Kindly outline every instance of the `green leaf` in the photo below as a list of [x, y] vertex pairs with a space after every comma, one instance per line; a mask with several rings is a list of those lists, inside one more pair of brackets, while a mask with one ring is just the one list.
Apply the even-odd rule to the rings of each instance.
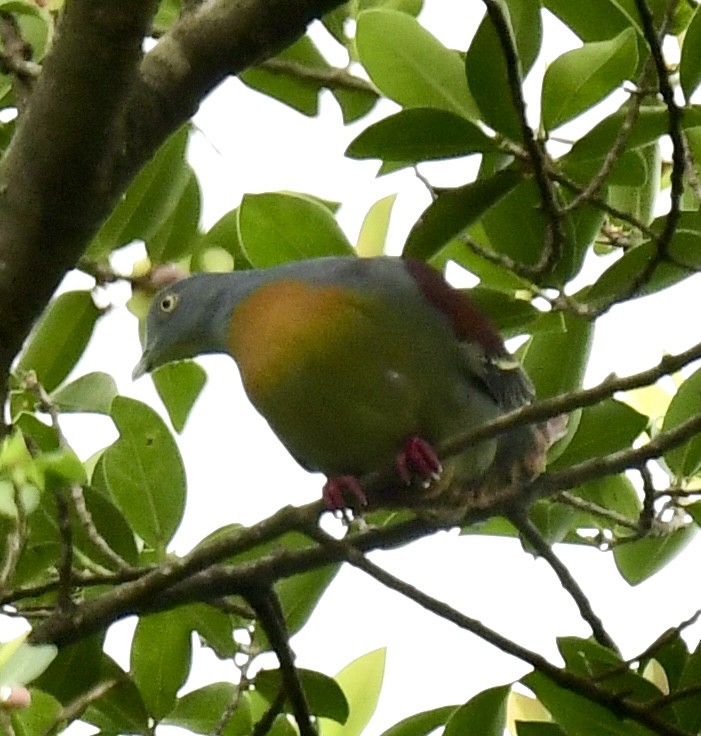
[[[311, 712], [314, 716], [328, 718], [340, 724], [346, 723], [349, 715], [349, 707], [342, 689], [335, 680], [319, 672], [298, 668], [297, 670]], [[255, 677], [255, 687], [271, 704], [275, 701], [282, 686], [282, 679], [280, 670], [261, 670]], [[288, 701], [284, 708], [287, 712], [291, 712], [291, 707]]]
[[[445, 269], [447, 263], [452, 261], [479, 279], [481, 287], [492, 289], [511, 295], [518, 291], [528, 289], [528, 283], [506, 268], [483, 256], [479, 255], [465, 242], [455, 239], [439, 250], [431, 257], [429, 262], [439, 270]], [[478, 219], [467, 231], [470, 238], [480, 246], [489, 250], [491, 246], [485, 234], [481, 224]], [[531, 326], [541, 325], [542, 318]]]
[[450, 111], [468, 118], [477, 119], [479, 115], [465, 81], [462, 62], [458, 53], [446, 48], [410, 15], [395, 10], [377, 9], [363, 12], [357, 17], [356, 46], [361, 61], [374, 84], [388, 97], [404, 107], [430, 107]]
[[[675, 701], [673, 707], [681, 728], [690, 733], [698, 733], [701, 728], [701, 693], [690, 694]], [[676, 689], [694, 688], [698, 689], [701, 678], [701, 644], [697, 644], [696, 648], [687, 659], [680, 676], [678, 684]]]
[[[625, 474], [613, 476], [608, 476], [591, 481], [575, 489], [573, 493], [578, 497], [602, 507], [618, 513], [633, 521], [639, 517], [642, 505], [638, 494], [632, 482]], [[611, 522], [606, 522], [593, 515], [586, 523], [597, 528], [611, 528]]]
[[13, 519], [17, 519], [19, 515], [16, 500], [16, 495], [19, 494], [24, 515], [31, 515], [34, 510], [38, 507], [41, 496], [41, 490], [34, 484], [25, 482], [17, 485], [9, 480], [0, 479], [0, 515]]
[[616, 545], [613, 550], [616, 567], [623, 578], [631, 585], [636, 585], [657, 573], [682, 552], [695, 536], [696, 527], [688, 526], [661, 536], [650, 536], [631, 542]]
[[[649, 172], [640, 148], [625, 150], [617, 159], [604, 181], [604, 185], [637, 186], [642, 186], [648, 179]], [[578, 158], [576, 151], [572, 157], [568, 154], [558, 160], [564, 172], [584, 188], [591, 179], [598, 175], [604, 164], [605, 156], [601, 155], [591, 158]]]
[[602, 457], [607, 454], [631, 447], [633, 442], [647, 426], [648, 422], [647, 418], [626, 404], [613, 399], [606, 399], [598, 404], [583, 409], [576, 433], [566, 449], [556, 460], [549, 464], [550, 470], [570, 466], [591, 458]]
[[75, 483], [83, 485], [87, 480], [85, 469], [74, 451], [69, 446], [58, 450], [40, 455], [35, 461], [36, 467], [45, 479], [45, 487], [52, 490], [59, 486]]
[[[276, 583], [275, 588], [284, 614], [286, 626], [289, 635], [295, 634], [305, 625], [319, 601], [321, 597], [332, 581], [340, 568], [338, 563], [283, 579]], [[259, 636], [258, 630], [255, 637]]]
[[367, 724], [374, 713], [378, 702], [384, 674], [386, 650], [382, 647], [357, 658], [334, 677], [343, 690], [350, 709], [350, 715], [344, 725], [328, 719], [321, 719], [323, 736], [361, 736]]
[[[553, 502], [550, 498], [534, 502], [529, 508], [529, 518], [549, 545], [561, 542], [568, 538], [578, 525], [579, 513], [571, 507]], [[532, 547], [524, 542], [524, 549], [533, 555]]]
[[580, 676], [587, 678], [603, 674], [621, 666], [623, 662], [617, 654], [593, 641], [576, 637], [570, 636], [557, 638], [558, 649], [564, 660], [567, 669]]
[[575, 390], [581, 387], [591, 348], [594, 326], [588, 321], [567, 313], [564, 317], [565, 331], [539, 332], [528, 341], [522, 351], [522, 362], [524, 367], [536, 386], [538, 398], [546, 398]]
[[[503, 46], [488, 12], [480, 24], [465, 57], [465, 70], [468, 84], [485, 122], [493, 129], [515, 140], [522, 140], [521, 120], [513, 101]], [[524, 77], [537, 55], [542, 35], [539, 3], [534, 0], [505, 0], [499, 4], [508, 22], [512, 40], [519, 57], [519, 78]]]
[[194, 361], [188, 360], [167, 364], [154, 371], [151, 375], [158, 394], [166, 408], [171, 422], [176, 432], [182, 432], [190, 412], [206, 383], [207, 379], [206, 371]]
[[[340, 71], [328, 63], [309, 36], [304, 36], [275, 57], [278, 67], [274, 69], [265, 66], [251, 67], [239, 75], [239, 79], [252, 88], [278, 100], [305, 115], [312, 116], [318, 114], [320, 93], [328, 86], [340, 106], [345, 124], [364, 116], [376, 103], [378, 95], [373, 90], [343, 89], [314, 78], [313, 72], [329, 72]], [[300, 67], [313, 73], [306, 76], [296, 72]], [[338, 30], [344, 37], [342, 24]], [[291, 67], [289, 73], [285, 68], [285, 64]]]
[[403, 110], [368, 127], [352, 141], [345, 152], [346, 156], [356, 159], [377, 158], [387, 161], [416, 162], [457, 157], [479, 152], [496, 150], [495, 142], [472, 123], [456, 113], [440, 109], [417, 107]]
[[149, 716], [140, 693], [133, 681], [111, 658], [105, 655], [103, 659], [103, 665], [100, 673], [102, 681], [114, 680], [117, 684], [91, 703], [82, 713], [80, 719], [100, 728], [103, 733], [110, 734], [125, 733], [149, 736], [153, 733], [149, 723]]
[[154, 32], [161, 35], [169, 29], [179, 18], [182, 10], [182, 5], [181, 0], [160, 0], [157, 11], [152, 24]]
[[41, 736], [52, 731], [55, 724], [60, 723], [63, 709], [60, 702], [50, 695], [40, 690], [32, 689], [32, 704], [28, 709], [15, 712], [11, 715], [15, 736]]
[[573, 2], [569, 0], [544, 0], [543, 5], [555, 15], [562, 20], [565, 25], [585, 42], [606, 40], [632, 26], [630, 19], [617, 4], [615, 0], [589, 0], [585, 3]]
[[457, 710], [459, 706], [454, 705], [450, 706], [445, 706], [416, 714], [404, 719], [388, 729], [380, 736], [428, 736], [436, 729], [445, 724], [451, 715]]
[[69, 291], [59, 295], [49, 306], [38, 324], [33, 331], [20, 356], [17, 368], [21, 371], [34, 370], [38, 379], [46, 391], [51, 392], [65, 379], [85, 350], [101, 312], [95, 305], [89, 291]]
[[[57, 646], [50, 644], [32, 645], [23, 641], [27, 636], [23, 636], [13, 642], [3, 644], [0, 648], [0, 686], [24, 686], [31, 682], [44, 672], [57, 655], [58, 651]], [[12, 650], [8, 657], [4, 654], [7, 650]]]
[[14, 15], [19, 27], [18, 31], [23, 42], [27, 44], [31, 54], [31, 59], [37, 62], [43, 58], [51, 33], [50, 29], [54, 28], [54, 21], [49, 12], [49, 8], [27, 0], [4, 0], [0, 5], [2, 11]]
[[568, 670], [586, 679], [595, 679], [603, 689], [616, 694], [626, 691], [626, 697], [633, 701], [644, 703], [661, 697], [662, 693], [653, 682], [627, 667], [618, 654], [592, 640], [575, 637], [560, 637], [558, 641], [558, 647]]
[[54, 427], [49, 426], [40, 420], [36, 415], [27, 412], [23, 412], [14, 418], [14, 425], [21, 430], [23, 436], [32, 440], [40, 451], [45, 452], [56, 450], [59, 446], [58, 435]]
[[568, 736], [557, 724], [546, 722], [534, 722], [518, 721], [515, 723], [517, 736]]
[[212, 270], [203, 268], [201, 262], [204, 254], [212, 250], [222, 250], [230, 254], [233, 258], [233, 265], [228, 267], [238, 270], [248, 269], [252, 267], [242, 249], [239, 235], [238, 216], [238, 207], [222, 216], [200, 239], [193, 256], [193, 269]]
[[[604, 157], [614, 144], [627, 114], [625, 107], [605, 118], [575, 143], [568, 155], [573, 160], [589, 160]], [[654, 107], [644, 106], [641, 110], [626, 139], [626, 149], [639, 148], [655, 141], [667, 133], [669, 125], [668, 112], [665, 107]], [[684, 129], [701, 126], [701, 107], [688, 107], [683, 110], [682, 125]]]
[[640, 663], [639, 669], [644, 669], [653, 658], [663, 667], [669, 688], [673, 691], [679, 687], [680, 678], [688, 660], [688, 648], [679, 631], [670, 630], [665, 636], [660, 646], [656, 647], [652, 656], [644, 657]]
[[[657, 246], [654, 242], [649, 241], [629, 250], [608, 268], [584, 294], [585, 302], [593, 306], [607, 305], [611, 300], [624, 296], [630, 299], [645, 296], [665, 289], [691, 276], [701, 265], [701, 233], [679, 228], [673, 235], [668, 251], [674, 262], [662, 261], [653, 270], [650, 276], [644, 283], [640, 283], [641, 277], [647, 270], [651, 261], [655, 257]], [[686, 264], [687, 268], [676, 264]]]
[[[532, 179], [526, 179], [521, 181], [494, 204], [483, 216], [480, 223], [493, 251], [506, 256], [524, 265], [534, 265], [540, 261], [547, 239], [548, 219], [542, 207], [540, 194], [537, 186]], [[563, 245], [563, 251], [568, 254], [573, 246], [570, 238]]]
[[171, 213], [154, 234], [146, 242], [147, 253], [152, 263], [174, 262], [189, 254], [198, 236], [198, 226], [200, 215], [201, 194], [198, 182], [194, 172], [190, 171], [187, 182], [180, 196]]
[[362, 11], [374, 8], [381, 8], [397, 10], [406, 13], [415, 17], [419, 15], [423, 7], [423, 0], [357, 0], [358, 11]]
[[461, 233], [511, 191], [521, 180], [521, 174], [512, 170], [504, 170], [487, 179], [481, 179], [463, 186], [441, 192], [423, 213], [410, 232], [403, 250], [403, 256], [427, 260], [436, 254], [438, 250]]
[[701, 46], [701, 9], [697, 6], [684, 36], [679, 69], [681, 86], [687, 102], [690, 102], [691, 97], [701, 82], [701, 56], [698, 51]]
[[265, 268], [294, 260], [332, 255], [351, 255], [354, 251], [333, 215], [327, 207], [307, 196], [290, 193], [268, 193], [255, 195], [245, 195], [238, 211], [238, 227], [243, 250], [249, 262], [257, 268]]
[[140, 172], [93, 240], [86, 253], [89, 258], [98, 259], [118, 248], [135, 240], [149, 241], [174, 212], [191, 180], [192, 171], [184, 158], [189, 134], [189, 126], [185, 125], [169, 138]]
[[546, 70], [543, 80], [541, 108], [544, 126], [548, 130], [554, 129], [585, 111], [609, 94], [626, 80], [634, 77], [638, 62], [636, 34], [635, 29], [629, 28], [609, 40], [589, 43], [577, 49], [567, 52], [553, 61]]
[[[663, 431], [671, 430], [691, 418], [698, 415], [701, 410], [701, 369], [698, 369], [681, 384], [672, 399], [665, 415], [662, 427]], [[665, 452], [664, 457], [665, 461], [677, 478], [684, 478], [696, 475], [701, 467], [701, 436], [697, 434], [689, 439], [682, 445]]]
[[[320, 84], [313, 81], [301, 78], [301, 76], [271, 71], [263, 67], [253, 66], [241, 73], [238, 78], [246, 85], [283, 103], [308, 116], [317, 116], [319, 95], [322, 88]], [[274, 58], [278, 61], [297, 64], [311, 69], [324, 70], [330, 67], [309, 37], [305, 35]]]
[[609, 187], [607, 201], [614, 207], [634, 217], [647, 225], [654, 219], [655, 206], [658, 200], [661, 181], [662, 161], [660, 143], [657, 141], [637, 149], [637, 151], [647, 171], [645, 181], [639, 186], [625, 186], [613, 185]]
[[447, 721], [444, 736], [503, 736], [506, 723], [506, 706], [510, 685], [491, 688], [480, 693], [456, 710]]
[[633, 736], [626, 723], [620, 720], [607, 708], [569, 690], [556, 685], [543, 674], [535, 671], [522, 678], [521, 682], [532, 691], [552, 715], [555, 722], [561, 726], [569, 736], [592, 736], [592, 734], [605, 734], [609, 736]]
[[465, 291], [480, 310], [486, 314], [502, 336], [507, 337], [524, 333], [542, 313], [529, 302], [523, 299], [514, 298], [511, 294], [488, 288], [478, 286]]
[[386, 241], [393, 206], [397, 195], [393, 194], [380, 199], [371, 206], [362, 223], [356, 246], [356, 253], [362, 257], [369, 257], [382, 255], [385, 251]]
[[104, 475], [110, 494], [135, 531], [148, 545], [159, 551], [163, 551], [180, 523], [184, 509], [185, 495], [185, 472], [177, 446], [164, 423], [151, 408], [137, 401], [123, 397], [117, 397], [112, 404], [112, 417], [120, 433], [119, 439], [105, 451], [103, 458]]
[[237, 617], [226, 613], [211, 605], [204, 603], [194, 603], [181, 608], [188, 617], [190, 628], [198, 633], [205, 644], [213, 650], [220, 659], [231, 658], [241, 650], [233, 637], [233, 631]]
[[109, 414], [111, 403], [118, 393], [116, 384], [111, 375], [101, 372], [93, 372], [82, 376], [68, 384], [63, 386], [51, 394], [51, 401], [61, 413], [73, 412], [92, 412], [102, 414]]
[[191, 660], [191, 628], [181, 610], [176, 609], [161, 613], [140, 617], [132, 641], [130, 660], [130, 670], [135, 683], [139, 689], [149, 714], [157, 720], [161, 719], [172, 710], [176, 702], [176, 694], [189, 675]]
[[[126, 519], [108, 497], [87, 486], [84, 490], [84, 496], [87, 509], [99, 534], [112, 550], [129, 563], [133, 565], [137, 565], [139, 555], [133, 533]], [[73, 525], [73, 537], [75, 546], [90, 559], [96, 562], [106, 569], [115, 569], [115, 562], [110, 558], [93, 542], [80, 521], [76, 519]]]
[[35, 685], [58, 699], [61, 703], [65, 705], [84, 693], [101, 680], [101, 665], [103, 658], [102, 646], [104, 641], [104, 632], [86, 637], [75, 643], [62, 646], [57, 655], [46, 670], [37, 678]]
[[[213, 732], [228, 706], [232, 703], [234, 696], [234, 685], [227, 682], [216, 682], [186, 694], [179, 699], [175, 707], [163, 720], [164, 724], [178, 726], [196, 733], [209, 735]], [[228, 736], [249, 734], [253, 725], [248, 693], [240, 693], [237, 707], [223, 732], [223, 736]]]

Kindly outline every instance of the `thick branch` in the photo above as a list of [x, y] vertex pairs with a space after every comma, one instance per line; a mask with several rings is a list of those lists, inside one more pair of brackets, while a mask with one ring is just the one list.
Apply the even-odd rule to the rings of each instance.
[[119, 195], [167, 136], [190, 118], [205, 95], [226, 77], [274, 55], [301, 36], [311, 21], [341, 4], [341, 0], [211, 0], [183, 16], [142, 60], [142, 44], [157, 3], [153, 0], [67, 0], [55, 41], [0, 172], [0, 374], [6, 372], [33, 324], [67, 270], [73, 267]]
[[7, 370], [36, 317], [41, 312], [65, 272], [70, 269], [114, 201], [115, 191], [109, 176], [122, 134], [117, 128], [127, 96], [137, 74], [142, 42], [155, 8], [156, 0], [122, 0], [70, 0], [65, 7], [54, 44], [0, 170], [0, 372]]

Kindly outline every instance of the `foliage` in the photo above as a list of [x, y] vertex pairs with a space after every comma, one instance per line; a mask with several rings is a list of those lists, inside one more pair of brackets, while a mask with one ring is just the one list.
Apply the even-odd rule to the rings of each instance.
[[[106, 312], [94, 295], [112, 281], [130, 281], [134, 294], [129, 307], [141, 317], [167, 262], [193, 272], [211, 266], [246, 270], [326, 254], [383, 254], [394, 196], [378, 201], [368, 212], [358, 242], [352, 245], [336, 220], [337, 204], [300, 192], [251, 193], [206, 232], [200, 230], [200, 186], [185, 156], [191, 127], [185, 120], [141, 170], [112, 197], [110, 214], [77, 230], [91, 238], [77, 267], [94, 278], [94, 288], [60, 293], [46, 307], [15, 363], [7, 409], [11, 424], [0, 447], [0, 596], [5, 610], [33, 626], [31, 638], [0, 647], [0, 689], [34, 682], [31, 708], [0, 711], [0, 731], [37, 736], [82, 720], [106, 734], [154, 734], [162, 723], [204, 734], [265, 734], [313, 733], [309, 717], [325, 736], [362, 734], [380, 696], [385, 652], [367, 653], [335, 676], [295, 668], [288, 637], [303, 627], [344, 560], [532, 667], [514, 691], [509, 683], [396, 723], [385, 736], [502, 734], [507, 727], [518, 736], [696, 734], [701, 728], [701, 653], [680, 636], [690, 620], [667, 632], [631, 661], [624, 661], [580, 590], [549, 547], [556, 542], [609, 549], [622, 577], [632, 585], [649, 578], [681, 553], [701, 522], [700, 374], [678, 373], [701, 355], [699, 346], [634, 375], [582, 390], [596, 321], [615, 305], [675, 287], [699, 270], [701, 247], [699, 160], [701, 113], [693, 99], [701, 80], [701, 8], [689, 1], [643, 0], [467, 0], [483, 17], [471, 42], [459, 50], [447, 48], [422, 25], [421, 0], [355, 0], [317, 4], [324, 32], [350, 62], [336, 68], [309, 34], [271, 43], [266, 60], [241, 72], [243, 83], [313, 119], [323, 93], [329, 89], [345, 122], [363, 121], [345, 157], [380, 161], [380, 174], [452, 158], [464, 162], [464, 181], [449, 189], [430, 187], [431, 202], [412, 227], [402, 251], [442, 269], [449, 260], [476, 277], [475, 299], [506, 334], [527, 336], [520, 355], [543, 401], [510, 418], [511, 425], [569, 413], [568, 434], [552, 449], [548, 471], [528, 489], [529, 518], [499, 516], [499, 504], [469, 510], [462, 522], [464, 534], [521, 535], [527, 548], [546, 558], [592, 628], [593, 638], [559, 637], [560, 666], [376, 568], [361, 553], [410, 541], [442, 526], [407, 514], [378, 513], [340, 542], [326, 537], [317, 527], [319, 505], [283, 510], [254, 527], [225, 526], [180, 558], [168, 550], [191, 495], [176, 439], [165, 420], [145, 404], [119, 396], [113, 379], [103, 372], [76, 376], [74, 369]], [[54, 56], [66, 41], [55, 25], [85, 0], [49, 3], [9, 0], [0, 3], [3, 48], [0, 98], [4, 120], [0, 142], [7, 151]], [[180, 432], [206, 380], [202, 368], [186, 363], [167, 366], [153, 376], [174, 430]], [[100, 413], [111, 419], [120, 437], [83, 465], [60, 430], [61, 415]], [[218, 657], [236, 662], [240, 679], [182, 691], [191, 667], [194, 632]], [[210, 5], [161, 0], [149, 32], [166, 51]], [[129, 613], [138, 616], [127, 672], [104, 652], [107, 626]], [[544, 48], [543, 13], [555, 15], [582, 43], [543, 66], [535, 63]], [[129, 274], [114, 272], [111, 257], [133, 241], [143, 241], [148, 258]], [[643, 406], [636, 391], [674, 373], [677, 394]], [[534, 121], [523, 92], [525, 76], [539, 76], [539, 118]], [[588, 124], [563, 146], [563, 127], [586, 113]], [[207, 90], [228, 73], [239, 71], [224, 54]], [[258, 669], [259, 656], [273, 650], [280, 669]], [[681, 60], [675, 68], [663, 56], [676, 43]], [[597, 103], [622, 99], [616, 110]]]

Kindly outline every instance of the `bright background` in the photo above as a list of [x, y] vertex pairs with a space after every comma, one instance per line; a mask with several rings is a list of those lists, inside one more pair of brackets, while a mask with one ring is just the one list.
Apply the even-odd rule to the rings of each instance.
[[[238, 204], [243, 193], [282, 190], [307, 192], [344, 202], [338, 219], [352, 242], [356, 238], [365, 212], [379, 198], [399, 191], [390, 232], [390, 251], [398, 252], [409, 229], [429, 200], [423, 184], [407, 171], [376, 179], [377, 163], [345, 160], [342, 152], [369, 120], [344, 128], [336, 104], [325, 95], [319, 118], [311, 120], [231, 79], [220, 86], [203, 105], [196, 117], [189, 155], [203, 189], [203, 224], [205, 229]], [[385, 682], [378, 710], [366, 733], [375, 736], [405, 716], [436, 706], [463, 702], [485, 688], [517, 679], [529, 668], [473, 636], [428, 613], [353, 569], [343, 568], [306, 626], [292, 641], [299, 665], [332, 675], [357, 656], [387, 646]], [[201, 359], [211, 378], [179, 441], [189, 481], [188, 508], [172, 550], [184, 554], [210, 531], [230, 522], [252, 523], [275, 512], [281, 505], [306, 503], [319, 497], [322, 480], [299, 469], [244, 397], [233, 362], [219, 355]], [[373, 553], [370, 558], [396, 575], [557, 662], [555, 636], [586, 636], [590, 633], [547, 565], [523, 552], [515, 540], [467, 537], [445, 532], [386, 553]], [[701, 548], [697, 540], [691, 549], [641, 586], [630, 588], [617, 574], [612, 557], [590, 549], [558, 546], [556, 550], [575, 575], [626, 658], [641, 652], [665, 627], [677, 625], [701, 606], [696, 563]], [[698, 313], [698, 277], [673, 291], [615, 308], [599, 322], [587, 384], [594, 384], [612, 372], [623, 375], [654, 365], [664, 352], [677, 352], [700, 340], [699, 320], [686, 317]], [[107, 292], [114, 307], [104, 319], [75, 375], [97, 370], [111, 372], [123, 394], [161, 406], [148, 378], [132, 384], [129, 374], [139, 355], [136, 321], [124, 307], [130, 290], [119, 284]], [[445, 45], [466, 49], [482, 15], [482, 3], [428, 0], [421, 20]], [[117, 437], [109, 419], [66, 416], [62, 427], [83, 460]], [[545, 52], [526, 85], [529, 113], [537, 120], [538, 85], [545, 63], [577, 44], [570, 32], [548, 15], [545, 28]], [[236, 679], [234, 666], [200, 650], [185, 691], [213, 681]], [[444, 186], [464, 181], [465, 160], [420, 167], [433, 183]], [[124, 668], [129, 666], [129, 636], [134, 624], [129, 619], [110, 628], [109, 651]], [[123, 252], [113, 263], [127, 273], [143, 252], [138, 245]], [[372, 120], [386, 116], [394, 107], [388, 102], [373, 112]], [[2, 621], [2, 640], [13, 636], [11, 623]], [[89, 286], [89, 282], [71, 275], [67, 286]], [[67, 734], [94, 733], [94, 729], [73, 726]], [[613, 110], [622, 101], [620, 97], [604, 102]], [[325, 34], [319, 28], [315, 38], [323, 47]], [[177, 728], [162, 728], [162, 734], [183, 733]], [[694, 643], [700, 634], [692, 628], [687, 634]], [[330, 529], [341, 522], [328, 518]]]

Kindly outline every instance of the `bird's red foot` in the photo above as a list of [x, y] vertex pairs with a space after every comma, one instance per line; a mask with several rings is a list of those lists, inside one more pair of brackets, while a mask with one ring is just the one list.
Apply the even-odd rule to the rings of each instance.
[[[343, 475], [327, 479], [322, 491], [322, 498], [327, 509], [331, 511], [345, 511], [349, 506], [352, 508], [366, 506], [367, 500], [360, 483], [354, 476], [348, 475]], [[351, 500], [350, 504], [346, 501]]]
[[426, 487], [434, 480], [438, 478], [442, 470], [440, 460], [434, 449], [428, 442], [417, 436], [413, 436], [406, 441], [401, 451], [396, 455], [396, 467], [400, 477], [409, 486], [413, 478], [418, 477]]

